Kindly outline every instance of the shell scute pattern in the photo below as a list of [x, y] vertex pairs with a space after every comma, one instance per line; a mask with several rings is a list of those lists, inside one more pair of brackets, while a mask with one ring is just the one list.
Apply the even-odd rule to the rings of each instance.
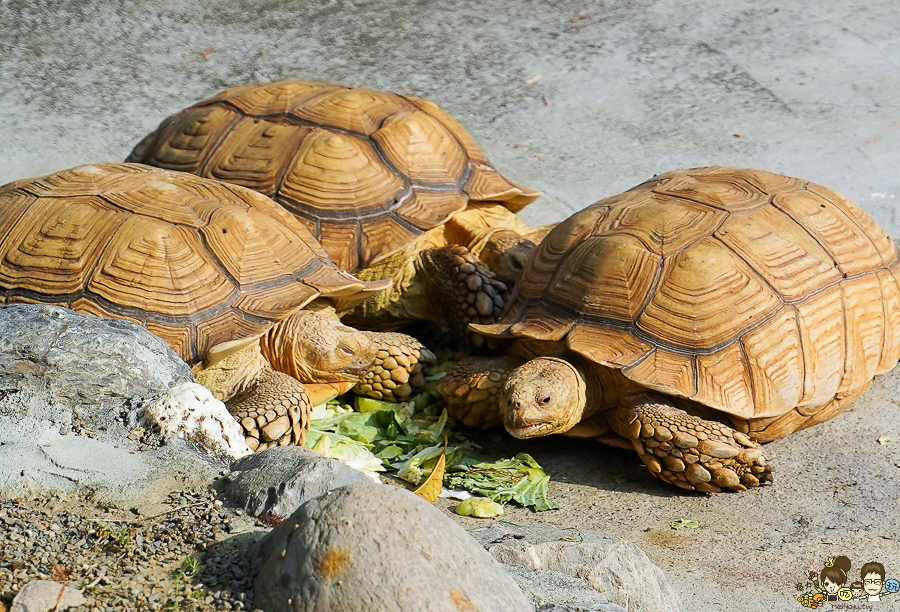
[[397, 251], [467, 206], [469, 200], [500, 202], [515, 213], [538, 196], [502, 178], [461, 124], [430, 102], [403, 95], [317, 83], [287, 81], [229, 89], [167, 119], [133, 150], [128, 159], [240, 184], [270, 196], [300, 218], [340, 268], [351, 271], [367, 267]]
[[34, 302], [62, 305], [83, 312], [135, 321], [165, 339], [187, 362], [198, 363], [214, 345], [261, 334], [273, 324], [320, 295], [365, 298], [366, 284], [338, 270], [302, 224], [266, 197], [242, 187], [220, 185], [198, 177], [132, 164], [85, 166], [28, 181], [19, 181], [0, 190], [0, 284], [3, 303]]

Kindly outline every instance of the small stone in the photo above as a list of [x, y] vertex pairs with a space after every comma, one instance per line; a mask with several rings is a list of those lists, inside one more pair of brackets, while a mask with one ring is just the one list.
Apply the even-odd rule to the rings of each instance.
[[19, 591], [11, 605], [10, 612], [42, 612], [52, 610], [62, 611], [67, 608], [87, 603], [87, 599], [77, 590], [54, 581], [42, 580], [32, 580], [24, 585]]

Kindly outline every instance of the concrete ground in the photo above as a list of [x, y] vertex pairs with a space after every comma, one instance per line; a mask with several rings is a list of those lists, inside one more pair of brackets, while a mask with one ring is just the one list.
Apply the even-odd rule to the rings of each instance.
[[[896, 239], [900, 238], [900, 148], [896, 144], [900, 126], [900, 4], [886, 0], [739, 0], [711, 3], [686, 0], [410, 2], [400, 0], [287, 3], [270, 0], [150, 0], [145, 2], [0, 0], [0, 183], [92, 162], [119, 160], [166, 115], [229, 86], [290, 78], [327, 81], [409, 93], [432, 99], [463, 122], [503, 173], [546, 194], [522, 214], [529, 223], [550, 222], [666, 170], [709, 164], [751, 166], [813, 180], [839, 190], [864, 207]], [[890, 577], [900, 577], [900, 378], [894, 373], [883, 378], [844, 415], [766, 447], [778, 469], [776, 485], [736, 495], [687, 496], [653, 482], [632, 454], [559, 438], [524, 445], [554, 473], [552, 490], [563, 509], [540, 515], [514, 509], [508, 519], [598, 529], [632, 539], [666, 570], [689, 610], [800, 610], [795, 598], [808, 570], [820, 571], [827, 556], [846, 555], [852, 560], [851, 580], [865, 561], [882, 561]], [[697, 529], [672, 530], [668, 525], [680, 517], [700, 521]], [[896, 594], [873, 606], [900, 610]]]

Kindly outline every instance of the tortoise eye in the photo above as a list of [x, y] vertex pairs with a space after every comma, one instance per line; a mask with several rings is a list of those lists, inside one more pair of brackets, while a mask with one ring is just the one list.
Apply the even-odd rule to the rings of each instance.
[[542, 405], [546, 405], [550, 403], [551, 399], [551, 397], [550, 396], [546, 396], [540, 400], [540, 404]]

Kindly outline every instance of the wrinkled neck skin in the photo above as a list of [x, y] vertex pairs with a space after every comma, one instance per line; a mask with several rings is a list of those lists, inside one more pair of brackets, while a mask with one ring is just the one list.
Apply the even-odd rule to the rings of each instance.
[[197, 364], [192, 369], [196, 381], [210, 390], [215, 398], [225, 402], [255, 384], [261, 374], [269, 365], [261, 354], [259, 341], [253, 341], [242, 348], [220, 360], [208, 367], [203, 364]]
[[616, 407], [621, 399], [621, 387], [618, 380], [617, 372], [609, 368], [599, 365], [580, 355], [571, 352], [565, 355], [565, 359], [572, 365], [584, 381], [586, 398], [584, 411], [582, 415], [582, 420], [593, 416], [599, 413]]

